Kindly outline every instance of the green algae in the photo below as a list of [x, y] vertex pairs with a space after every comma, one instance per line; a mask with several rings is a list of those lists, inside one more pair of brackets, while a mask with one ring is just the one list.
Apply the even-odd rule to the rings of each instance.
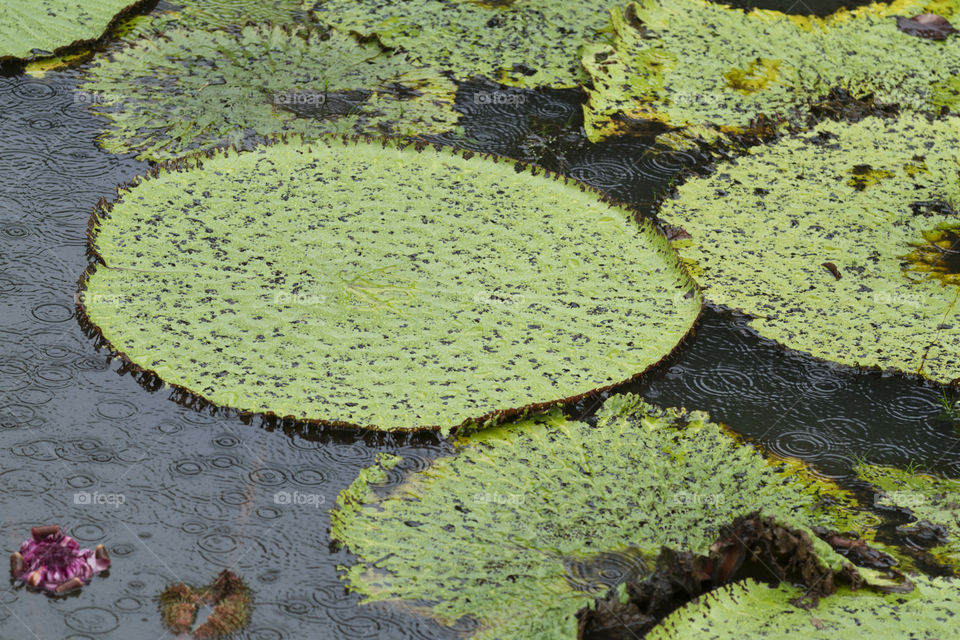
[[446, 431], [474, 419], [486, 420], [575, 397], [631, 379], [664, 358], [688, 334], [699, 315], [703, 301], [666, 239], [648, 222], [635, 222], [633, 212], [608, 202], [584, 185], [503, 159], [474, 158], [467, 152], [328, 137], [308, 147], [297, 140], [260, 147], [248, 153], [217, 153], [200, 161], [168, 165], [121, 193], [118, 202], [94, 216], [90, 249], [100, 260], [83, 286], [84, 312], [107, 343], [136, 366], [215, 405], [327, 423], [391, 430], [431, 427]]
[[508, 85], [522, 87], [576, 87], [583, 78], [578, 63], [578, 49], [585, 43], [598, 37], [596, 33], [607, 25], [607, 6], [580, 0], [524, 0], [516, 2], [477, 2], [469, 0], [410, 0], [400, 3], [390, 0], [307, 0], [304, 5], [316, 20], [347, 33], [355, 32], [367, 36], [375, 36], [386, 45], [405, 49], [412, 58], [428, 66], [449, 71], [460, 81], [479, 75]]
[[[746, 157], [722, 166], [708, 177], [694, 178], [679, 187], [676, 199], [664, 201], [659, 214], [665, 223], [684, 228], [691, 236], [673, 243], [711, 301], [752, 315], [751, 324], [761, 335], [817, 357], [849, 365], [901, 370], [947, 383], [960, 376], [960, 321], [958, 317], [955, 263], [942, 245], [952, 235], [930, 236], [931, 229], [954, 228], [958, 221], [953, 209], [945, 203], [960, 201], [956, 148], [960, 143], [960, 118], [933, 120], [905, 114], [897, 120], [869, 118], [855, 124], [827, 121], [807, 133], [784, 137], [777, 144], [753, 148]], [[930, 248], [922, 259], [910, 261], [919, 244]], [[823, 266], [833, 264], [840, 280]]]
[[109, 152], [136, 152], [141, 159], [160, 160], [179, 157], [193, 151], [230, 144], [239, 145], [252, 138], [295, 132], [312, 139], [326, 133], [394, 134], [404, 136], [437, 133], [454, 128], [458, 115], [453, 109], [455, 84], [435, 71], [410, 62], [406, 56], [384, 50], [377, 42], [361, 43], [350, 35], [321, 33], [297, 28], [247, 26], [236, 32], [175, 29], [137, 41], [91, 68], [79, 88], [97, 97], [93, 110], [112, 122], [99, 141]]
[[896, 104], [903, 110], [933, 113], [960, 104], [956, 82], [960, 67], [960, 38], [935, 41], [910, 36], [898, 30], [894, 17], [934, 11], [950, 18], [960, 9], [959, 0], [897, 0], [890, 4], [875, 4], [821, 18], [793, 16], [765, 10], [746, 12], [704, 0], [644, 0], [611, 11], [612, 44], [596, 43], [585, 48], [582, 64], [592, 80], [585, 112], [585, 127], [591, 141], [630, 131], [631, 120], [652, 119], [674, 126], [711, 126], [718, 133], [749, 132], [759, 127], [758, 118], [799, 122], [811, 114], [811, 105], [837, 87], [857, 97], [869, 95], [881, 104]]
[[[663, 545], [704, 554], [722, 528], [739, 515], [757, 511], [808, 532], [812, 526], [862, 533], [868, 539], [877, 519], [857, 508], [854, 500], [828, 481], [812, 483], [792, 473], [788, 467], [766, 460], [754, 447], [740, 445], [702, 412], [654, 408], [631, 395], [609, 398], [597, 416], [597, 426], [566, 419], [558, 412], [484, 430], [456, 441], [456, 455], [436, 460], [431, 466], [386, 489], [370, 484], [375, 471], [365, 471], [354, 485], [342, 493], [331, 515], [331, 536], [358, 557], [356, 563], [343, 569], [348, 586], [365, 597], [365, 602], [390, 601], [451, 625], [462, 617], [476, 620], [475, 638], [571, 638], [576, 636], [576, 612], [606, 590], [572, 582], [566, 566], [610, 553], [628, 553], [654, 560]], [[840, 567], [845, 560], [811, 532], [818, 556], [830, 567]]]

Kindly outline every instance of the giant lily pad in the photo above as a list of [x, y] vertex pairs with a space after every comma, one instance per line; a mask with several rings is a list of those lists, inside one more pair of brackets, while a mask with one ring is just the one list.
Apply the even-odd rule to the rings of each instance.
[[467, 159], [472, 154], [328, 138], [311, 148], [294, 141], [204, 160], [202, 168], [181, 171], [173, 165], [121, 194], [119, 201], [93, 223], [92, 248], [103, 259], [86, 284], [86, 312], [112, 346], [138, 366], [217, 405], [312, 420], [396, 429], [434, 426], [445, 430], [474, 418], [573, 397], [632, 378], [666, 356], [689, 331], [701, 309], [701, 298], [663, 235], [578, 182], [540, 175], [509, 160]]
[[400, 3], [393, 0], [306, 0], [305, 6], [312, 7], [315, 19], [344, 31], [376, 36], [386, 45], [406, 49], [412, 57], [432, 67], [448, 69], [459, 79], [481, 76], [509, 85], [523, 87], [550, 86], [559, 88], [577, 86], [582, 77], [578, 62], [578, 48], [595, 38], [608, 21], [607, 6], [603, 3], [572, 0], [410, 0]]
[[85, 2], [81, 0], [12, 0], [3, 3], [3, 15], [0, 25], [0, 59], [11, 58], [27, 59], [37, 56], [46, 56], [69, 47], [92, 42], [99, 39], [119, 16], [132, 10], [139, 5], [143, 4], [143, 0], [99, 0], [95, 2]]
[[877, 505], [910, 510], [917, 521], [901, 526], [903, 532], [919, 540], [930, 537], [940, 538], [931, 550], [933, 554], [955, 567], [960, 567], [960, 480], [939, 478], [924, 474], [918, 474], [891, 467], [860, 464], [856, 469], [860, 478], [876, 486], [880, 491], [877, 497]]
[[239, 144], [249, 137], [296, 131], [312, 138], [324, 133], [382, 133], [400, 135], [435, 133], [452, 129], [459, 115], [452, 109], [456, 85], [434, 71], [410, 63], [404, 55], [388, 52], [375, 42], [361, 43], [351, 36], [335, 33], [330, 35], [294, 28], [248, 26], [237, 32], [176, 29], [132, 44], [90, 70], [80, 87], [95, 96], [95, 110], [111, 119], [113, 126], [100, 138], [103, 146], [113, 152], [137, 152], [142, 159], [170, 159], [194, 150], [229, 144]]
[[[809, 533], [812, 525], [863, 532], [871, 518], [848, 508], [852, 500], [826, 481], [818, 485], [766, 460], [755, 448], [740, 444], [700, 412], [655, 408], [628, 394], [607, 399], [594, 426], [553, 414], [484, 430], [458, 441], [456, 456], [441, 458], [386, 490], [378, 487], [397, 460], [392, 458], [366, 470], [340, 497], [332, 514], [331, 535], [357, 556], [356, 563], [344, 570], [349, 587], [365, 596], [365, 601], [391, 601], [423, 612], [447, 625], [471, 617], [475, 638], [576, 638], [576, 612], [606, 590], [602, 584], [575, 582], [571, 568], [615, 556], [634, 559], [626, 564], [651, 566], [662, 545], [705, 553], [721, 528], [737, 516], [757, 510]], [[824, 542], [809, 534], [820, 557], [831, 567], [839, 556]]]
[[956, 304], [960, 276], [953, 239], [959, 237], [960, 221], [950, 203], [960, 202], [956, 149], [960, 143], [960, 118], [929, 121], [924, 117], [904, 116], [897, 120], [869, 118], [855, 124], [826, 121], [809, 133], [785, 138], [775, 145], [751, 149], [749, 155], [703, 178], [693, 178], [679, 188], [678, 198], [664, 202], [660, 213], [665, 222], [683, 227], [692, 237], [674, 243], [711, 301], [752, 314], [751, 324], [762, 335], [818, 357], [850, 365], [892, 368], [946, 382], [960, 376], [960, 321]]
[[898, 30], [895, 16], [937, 11], [949, 17], [960, 9], [959, 0], [904, 0], [841, 11], [826, 18], [793, 16], [760, 9], [747, 13], [705, 0], [644, 0], [612, 11], [613, 45], [597, 44], [586, 48], [583, 63], [593, 82], [585, 112], [585, 124], [590, 140], [628, 131], [630, 119], [654, 119], [673, 126], [714, 126], [727, 131], [747, 131], [758, 116], [798, 118], [809, 114], [810, 105], [838, 86], [857, 96], [870, 94], [881, 103], [899, 105], [901, 109], [934, 112], [960, 104], [960, 87], [955, 79], [960, 71], [960, 38], [934, 41], [911, 36]]
[[923, 638], [930, 639], [950, 637], [960, 612], [960, 594], [955, 581], [917, 576], [911, 578], [915, 587], [910, 593], [882, 594], [868, 588], [853, 592], [845, 589], [821, 600], [816, 608], [808, 610], [794, 606], [790, 601], [803, 594], [800, 590], [785, 584], [775, 588], [749, 581], [718, 589], [702, 597], [698, 603], [692, 603], [672, 613], [661, 624], [644, 637], [648, 640], [723, 640], [796, 638], [806, 640], [834, 640], [838, 638]]

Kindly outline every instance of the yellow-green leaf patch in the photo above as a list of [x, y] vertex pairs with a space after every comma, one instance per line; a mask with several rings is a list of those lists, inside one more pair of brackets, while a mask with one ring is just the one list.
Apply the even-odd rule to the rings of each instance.
[[376, 37], [387, 46], [403, 48], [413, 58], [429, 66], [449, 71], [460, 80], [480, 76], [512, 86], [527, 87], [547, 86], [559, 88], [577, 86], [584, 76], [579, 66], [579, 50], [584, 44], [599, 37], [597, 32], [606, 26], [608, 5], [602, 2], [585, 2], [581, 0], [498, 0], [487, 2], [475, 0], [320, 0], [307, 0], [304, 4], [318, 21], [348, 33], [353, 32]]
[[[788, 15], [768, 10], [743, 11], [705, 0], [643, 0], [612, 10], [613, 43], [587, 46], [582, 62], [593, 83], [585, 109], [585, 126], [591, 141], [628, 131], [631, 119], [652, 119], [677, 127], [698, 127], [690, 132], [708, 138], [721, 132], [749, 130], [759, 116], [799, 121], [811, 114], [810, 106], [836, 87], [858, 98], [868, 95], [880, 103], [897, 105], [901, 110], [933, 113], [960, 104], [960, 37], [937, 41], [915, 37], [898, 30], [896, 17], [935, 12], [949, 18], [960, 10], [960, 0], [897, 0], [889, 4], [874, 4], [851, 11], [843, 10], [825, 18]], [[712, 134], [703, 127], [714, 127]]]

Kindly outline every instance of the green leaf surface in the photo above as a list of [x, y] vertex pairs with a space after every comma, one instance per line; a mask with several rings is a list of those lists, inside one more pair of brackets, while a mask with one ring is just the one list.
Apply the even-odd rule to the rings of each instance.
[[[930, 552], [946, 563], [960, 569], [960, 480], [940, 478], [924, 474], [918, 474], [891, 467], [860, 464], [855, 469], [861, 479], [874, 485], [881, 491], [876, 500], [878, 505], [908, 509], [918, 521], [923, 521], [942, 528], [948, 538], [946, 542], [930, 549]], [[908, 530], [914, 527], [915, 522], [900, 527]]]
[[390, 143], [345, 142], [331, 136], [308, 148], [296, 141], [203, 160], [203, 169], [167, 169], [127, 191], [93, 226], [93, 246], [107, 266], [96, 268], [85, 291], [86, 314], [113, 347], [139, 366], [214, 403], [243, 410], [389, 429], [436, 426], [444, 430], [495, 412], [557, 401], [630, 379], [666, 356], [690, 330], [701, 310], [701, 298], [664, 236], [578, 182], [538, 175], [508, 159], [468, 159], [454, 150], [399, 148]]
[[404, 55], [388, 52], [375, 42], [360, 43], [352, 36], [336, 33], [328, 35], [296, 28], [246, 26], [238, 32], [175, 29], [148, 39], [141, 39], [92, 68], [79, 87], [95, 96], [94, 111], [111, 119], [111, 127], [100, 137], [101, 145], [113, 152], [137, 152], [140, 159], [163, 160], [182, 156], [190, 152], [280, 133], [299, 133], [310, 139], [326, 133], [355, 133], [408, 135], [438, 133], [453, 128], [459, 115], [452, 109], [456, 85], [432, 70], [410, 63]]
[[174, 7], [162, 12], [157, 12], [144, 16], [137, 16], [125, 22], [120, 28], [122, 36], [128, 40], [141, 35], [152, 35], [156, 32], [177, 28], [204, 29], [228, 28], [237, 29], [248, 24], [269, 23], [275, 25], [286, 25], [307, 24], [311, 22], [307, 13], [302, 7], [302, 0], [177, 0]]
[[906, 594], [881, 594], [868, 588], [852, 592], [844, 587], [834, 595], [820, 599], [818, 607], [807, 611], [791, 604], [790, 600], [803, 595], [800, 590], [785, 584], [775, 588], [749, 581], [720, 588], [701, 597], [699, 603], [691, 603], [675, 611], [645, 636], [646, 640], [749, 640], [795, 638], [799, 640], [835, 640], [839, 638], [861, 638], [911, 640], [939, 640], [952, 637], [960, 614], [960, 593], [956, 581], [913, 576], [914, 590]]
[[[761, 335], [817, 357], [849, 365], [901, 370], [948, 382], [960, 376], [960, 322], [956, 303], [960, 279], [953, 243], [959, 223], [955, 206], [960, 200], [957, 148], [960, 144], [960, 117], [932, 121], [906, 114], [897, 120], [869, 118], [855, 124], [826, 121], [808, 133], [783, 138], [777, 144], [753, 148], [747, 156], [719, 167], [711, 176], [691, 179], [679, 188], [677, 198], [664, 202], [659, 213], [665, 222], [684, 228], [692, 237], [673, 243], [711, 301], [752, 315], [751, 324]], [[837, 279], [826, 264], [834, 265], [841, 279]]]
[[94, 41], [100, 38], [119, 14], [125, 13], [140, 4], [143, 0], [99, 0], [95, 2], [86, 2], [79, 0], [9, 0], [3, 3], [3, 14], [0, 18], [0, 59], [11, 58], [29, 59], [52, 54], [71, 46]]
[[325, 0], [319, 2], [308, 0], [303, 5], [311, 9], [315, 19], [345, 32], [356, 32], [368, 36], [374, 35], [387, 46], [404, 48], [414, 58], [429, 66], [450, 71], [460, 80], [480, 75], [511, 86], [526, 87], [548, 86], [557, 88], [577, 86], [583, 78], [579, 65], [579, 51], [582, 46], [598, 37], [597, 32], [606, 26], [608, 20], [607, 5], [602, 2], [585, 2], [581, 0], [496, 0], [489, 2], [473, 0]]
[[938, 112], [942, 106], [960, 106], [960, 86], [956, 85], [960, 66], [960, 37], [937, 41], [907, 35], [897, 29], [895, 16], [935, 12], [950, 18], [960, 10], [960, 0], [904, 0], [841, 11], [826, 18], [789, 15], [760, 9], [748, 13], [706, 0], [645, 0], [612, 10], [613, 44], [593, 44], [584, 50], [583, 65], [593, 82], [585, 109], [585, 127], [591, 141], [628, 131], [630, 119], [654, 119], [673, 126], [714, 126], [720, 131], [746, 131], [759, 115], [799, 120], [810, 114], [810, 105], [837, 86], [858, 97], [870, 94], [880, 103], [897, 105], [908, 111]]
[[[742, 445], [701, 412], [654, 408], [630, 394], [608, 398], [594, 425], [565, 419], [559, 412], [481, 431], [458, 441], [456, 455], [435, 460], [427, 469], [408, 475], [403, 483], [378, 488], [376, 477], [386, 477], [373, 466], [338, 498], [338, 508], [331, 512], [331, 536], [358, 557], [354, 565], [342, 568], [349, 587], [371, 601], [392, 601], [450, 625], [464, 617], [475, 620], [474, 638], [576, 638], [575, 612], [607, 590], [605, 586], [574, 581], [569, 567], [605, 557], [638, 558], [650, 566], [663, 545], [705, 554], [723, 527], [737, 516], [757, 511], [804, 531], [815, 525], [867, 534], [875, 520], [852, 506], [852, 499], [826, 480], [817, 482], [767, 461], [754, 447]], [[831, 567], [840, 557], [811, 533], [819, 555]]]

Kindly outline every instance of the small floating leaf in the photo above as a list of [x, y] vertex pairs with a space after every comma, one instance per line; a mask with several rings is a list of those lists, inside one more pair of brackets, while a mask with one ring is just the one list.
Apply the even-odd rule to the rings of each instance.
[[141, 159], [171, 159], [195, 150], [240, 143], [253, 137], [293, 131], [312, 138], [325, 133], [361, 133], [407, 135], [436, 133], [453, 128], [459, 115], [452, 109], [456, 85], [434, 71], [409, 62], [404, 55], [386, 51], [376, 42], [361, 43], [351, 36], [338, 33], [328, 35], [297, 28], [245, 26], [239, 33], [176, 29], [138, 41], [92, 68], [80, 87], [95, 96], [95, 111], [111, 119], [113, 125], [101, 138], [101, 145], [114, 152], [137, 152]]
[[167, 4], [167, 9], [162, 11], [158, 8], [149, 14], [132, 17], [122, 22], [117, 28], [118, 36], [129, 41], [141, 36], [149, 36], [177, 28], [204, 29], [208, 30], [219, 28], [237, 30], [248, 24], [261, 24], [286, 25], [307, 24], [311, 21], [302, 5], [302, 0], [230, 0], [177, 0], [175, 4]]
[[772, 465], [754, 447], [741, 445], [701, 412], [654, 408], [630, 394], [608, 398], [594, 425], [564, 419], [560, 413], [487, 429], [458, 441], [456, 456], [441, 458], [387, 490], [377, 486], [368, 470], [341, 495], [332, 516], [331, 535], [357, 556], [356, 564], [344, 569], [348, 586], [371, 601], [391, 601], [423, 612], [447, 625], [467, 616], [477, 621], [473, 638], [576, 638], [575, 612], [612, 586], [575, 580], [570, 568], [620, 555], [633, 573], [620, 580], [644, 578], [663, 545], [704, 555], [721, 530], [737, 516], [759, 511], [808, 533], [818, 556], [830, 565], [847, 562], [809, 530], [813, 526], [864, 533], [873, 519], [848, 509], [852, 499], [827, 481], [812, 482], [809, 475]]
[[751, 323], [761, 335], [820, 358], [855, 366], [893, 368], [947, 382], [960, 376], [960, 312], [956, 304], [960, 281], [960, 253], [953, 244], [960, 221], [948, 203], [960, 201], [960, 172], [954, 155], [960, 142], [960, 117], [935, 120], [905, 115], [896, 120], [869, 118], [855, 124], [826, 121], [809, 133], [785, 137], [775, 145], [755, 147], [747, 156], [720, 168], [711, 176], [692, 179], [678, 189], [678, 198], [664, 202], [660, 214], [667, 224], [683, 227], [693, 238], [674, 245], [688, 263], [710, 300], [753, 316]]
[[630, 379], [665, 357], [689, 333], [703, 302], [666, 239], [645, 222], [636, 224], [630, 211], [608, 203], [580, 183], [537, 175], [511, 160], [469, 159], [452, 151], [325, 138], [313, 147], [294, 141], [202, 160], [202, 168], [169, 167], [121, 194], [119, 202], [93, 222], [92, 247], [106, 265], [95, 267], [82, 297], [87, 315], [113, 347], [140, 367], [215, 404], [253, 412], [388, 429], [451, 428], [471, 419], [577, 396]]

